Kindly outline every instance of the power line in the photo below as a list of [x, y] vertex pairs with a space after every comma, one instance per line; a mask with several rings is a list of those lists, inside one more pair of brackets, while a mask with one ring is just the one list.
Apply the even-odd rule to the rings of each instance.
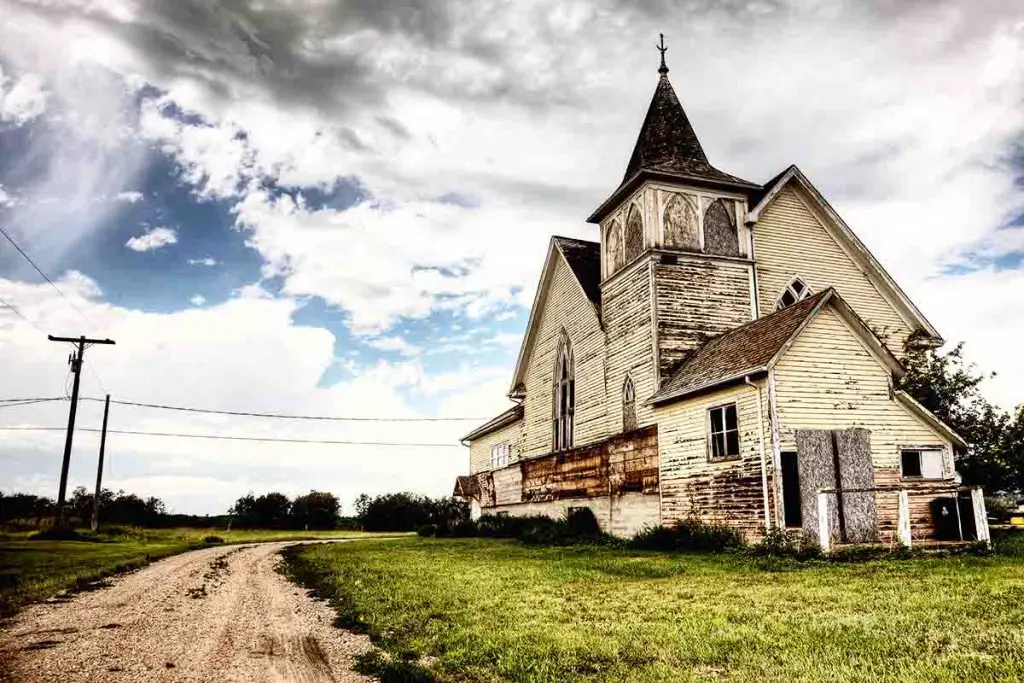
[[0, 232], [28, 262], [36, 271], [56, 292], [87, 322], [94, 324], [63, 292], [41, 269], [2, 227], [0, 227]]
[[[304, 439], [269, 437], [247, 437], [207, 434], [160, 432], [150, 432], [130, 430], [116, 430], [108, 429], [107, 434], [116, 434], [217, 440], [306, 444], [349, 445], [368, 446], [409, 447], [454, 448], [463, 448], [463, 446], [453, 443], [415, 443], [368, 441], [333, 440], [319, 439]], [[12, 427], [0, 427], [3, 431], [64, 431], [66, 427], [28, 426], [16, 426]], [[100, 429], [78, 427], [77, 431], [100, 433]]]
[[[111, 403], [122, 405], [185, 412], [252, 417], [300, 420], [331, 421], [374, 422], [440, 422], [485, 420], [489, 418], [473, 417], [423, 417], [419, 418], [385, 417], [350, 417], [301, 415], [206, 409], [190, 407], [117, 400], [112, 399]], [[105, 399], [93, 397], [82, 397], [82, 400], [101, 402]]]
[[0, 399], [0, 404], [5, 403], [10, 403], [28, 401], [42, 401], [65, 400], [65, 397], [35, 397], [13, 398]]
[[17, 402], [6, 401], [0, 404], [0, 409], [28, 405], [45, 402], [59, 400], [67, 400], [63, 397], [56, 398], [43, 398], [33, 399]]
[[1, 297], [0, 298], [0, 304], [1, 304], [12, 311], [17, 315], [34, 327], [40, 332], [45, 334], [42, 329], [26, 316], [16, 307]]

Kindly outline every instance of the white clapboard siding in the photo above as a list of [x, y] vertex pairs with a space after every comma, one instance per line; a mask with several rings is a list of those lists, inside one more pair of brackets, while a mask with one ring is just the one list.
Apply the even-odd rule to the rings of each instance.
[[910, 327], [860, 267], [832, 236], [796, 191], [789, 187], [770, 205], [756, 225], [754, 233], [760, 316], [772, 313], [777, 299], [794, 277], [798, 276], [817, 293], [831, 285], [865, 321], [898, 357], [902, 357], [904, 342], [911, 331]]
[[557, 350], [562, 328], [566, 330], [573, 348], [575, 363], [575, 402], [574, 446], [596, 441], [606, 436], [604, 365], [605, 360], [604, 339], [596, 313], [565, 261], [559, 255], [544, 303], [537, 322], [536, 336], [526, 370], [526, 395], [521, 457], [529, 457], [551, 453], [553, 441], [553, 385]]
[[875, 467], [899, 468], [901, 447], [935, 446], [944, 449], [947, 475], [952, 477], [951, 445], [947, 439], [933, 430], [890, 396], [888, 371], [869, 353], [860, 340], [834, 311], [826, 307], [812, 320], [777, 364], [775, 371], [781, 443], [781, 450], [795, 450], [794, 429], [840, 429], [859, 427], [870, 430], [872, 455]]
[[622, 408], [622, 391], [627, 373], [634, 382], [638, 427], [653, 424], [653, 411], [645, 404], [657, 389], [654, 370], [654, 359], [651, 292], [652, 288], [650, 259], [645, 258], [602, 286], [602, 313], [607, 341], [607, 396], [608, 406], [606, 431], [608, 435], [623, 431]]
[[506, 442], [510, 443], [509, 463], [514, 462], [518, 459], [522, 444], [523, 420], [519, 420], [482, 436], [470, 442], [470, 475], [490, 469], [491, 450], [493, 446]]
[[[706, 521], [736, 526], [749, 536], [758, 536], [764, 531], [764, 491], [761, 461], [761, 437], [763, 433], [769, 493], [773, 490], [770, 431], [768, 420], [768, 393], [764, 381], [756, 382], [758, 389], [745, 384], [667, 405], [656, 410], [659, 429], [660, 478], [662, 497], [662, 520], [666, 525], [695, 516]], [[708, 409], [729, 403], [736, 403], [740, 446], [740, 459], [724, 461], [711, 461], [708, 456]], [[757, 399], [761, 391], [763, 420], [759, 425]], [[770, 508], [775, 504], [769, 498]]]

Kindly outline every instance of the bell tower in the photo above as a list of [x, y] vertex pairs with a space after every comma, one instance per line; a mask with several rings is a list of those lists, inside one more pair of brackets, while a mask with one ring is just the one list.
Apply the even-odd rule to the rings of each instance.
[[712, 167], [668, 77], [663, 34], [657, 47], [661, 54], [658, 82], [620, 184], [587, 220], [600, 226], [602, 265], [602, 316], [607, 336], [607, 371], [609, 394], [628, 375], [634, 384], [639, 426], [651, 422], [645, 401], [696, 346], [708, 338], [750, 321], [755, 315], [751, 298], [753, 271], [751, 236], [744, 222], [749, 197], [761, 187]]

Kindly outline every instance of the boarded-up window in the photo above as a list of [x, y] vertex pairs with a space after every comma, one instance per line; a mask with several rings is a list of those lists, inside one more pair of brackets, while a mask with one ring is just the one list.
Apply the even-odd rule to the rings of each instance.
[[706, 253], [730, 256], [739, 256], [738, 236], [734, 220], [728, 207], [732, 204], [728, 204], [723, 200], [717, 198], [708, 208], [704, 216], [704, 249]]
[[734, 403], [709, 409], [709, 458], [718, 459], [732, 457], [738, 457], [740, 452], [739, 445], [737, 410]]
[[563, 332], [559, 344], [555, 370], [553, 436], [553, 446], [556, 451], [564, 450], [572, 447], [573, 439], [573, 423], [575, 403], [574, 380], [574, 360], [572, 347], [567, 335]]
[[664, 213], [664, 220], [666, 245], [690, 251], [700, 251], [698, 217], [692, 201], [687, 195], [674, 194], [667, 204]]
[[607, 276], [611, 275], [619, 269], [624, 263], [624, 259], [622, 233], [622, 228], [620, 222], [614, 219], [608, 227], [605, 235], [606, 259]]
[[625, 248], [624, 263], [630, 263], [644, 251], [644, 228], [642, 219], [640, 214], [635, 205], [630, 207], [626, 222], [624, 239], [625, 243]]
[[622, 397], [623, 405], [623, 431], [631, 431], [637, 429], [637, 421], [635, 397], [635, 388], [632, 379], [627, 376], [624, 384]]

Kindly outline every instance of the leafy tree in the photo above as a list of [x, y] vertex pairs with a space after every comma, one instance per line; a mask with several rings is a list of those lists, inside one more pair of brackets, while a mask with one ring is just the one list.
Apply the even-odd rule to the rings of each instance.
[[245, 528], [264, 528], [277, 529], [288, 528], [291, 502], [283, 493], [273, 492], [256, 497], [251, 493], [238, 499], [230, 511], [236, 525]]
[[51, 499], [32, 494], [16, 493], [9, 495], [0, 494], [0, 522], [23, 521], [27, 522], [31, 520], [38, 526], [42, 519], [54, 515], [55, 502]]
[[311, 490], [308, 494], [296, 497], [291, 503], [290, 518], [293, 527], [305, 529], [334, 529], [337, 525], [340, 504], [336, 496], [330, 493]]
[[425, 496], [404, 492], [380, 495], [373, 498], [363, 493], [356, 500], [356, 513], [362, 527], [368, 531], [414, 531], [425, 525], [433, 525], [446, 528], [453, 528], [459, 523], [468, 520], [469, 510], [467, 503], [450, 498], [443, 498], [435, 500]]
[[982, 374], [963, 358], [963, 342], [944, 353], [921, 345], [914, 336], [907, 342], [903, 364], [907, 371], [899, 386], [947, 424], [969, 443], [968, 450], [958, 457], [958, 469], [966, 483], [984, 486], [987, 492], [1019, 490], [1024, 488], [1024, 411], [1019, 408], [1014, 416], [989, 403], [981, 393], [980, 385], [989, 375]]

